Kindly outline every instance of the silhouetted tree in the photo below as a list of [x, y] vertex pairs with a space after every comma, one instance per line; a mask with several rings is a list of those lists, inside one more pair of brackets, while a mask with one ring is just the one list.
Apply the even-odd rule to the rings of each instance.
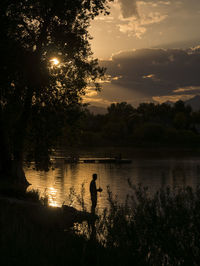
[[199, 132], [200, 117], [199, 112], [193, 112], [191, 107], [186, 105], [181, 100], [172, 105], [165, 103], [161, 104], [149, 103], [142, 103], [136, 108], [125, 102], [111, 104], [108, 108], [108, 112], [104, 115], [94, 115], [89, 113], [91, 112], [86, 113], [84, 120], [82, 120], [82, 135], [80, 138], [80, 142], [89, 145], [122, 145], [151, 146], [155, 144], [156, 146], [193, 145], [199, 145], [200, 141]]
[[[11, 176], [16, 180], [26, 183], [26, 180], [23, 169], [24, 150], [27, 138], [27, 134], [30, 133], [30, 139], [34, 140], [33, 146], [34, 150], [31, 156], [35, 154], [35, 160], [39, 161], [43, 158], [48, 161], [48, 156], [52, 142], [52, 139], [60, 134], [60, 130], [65, 120], [66, 114], [77, 108], [88, 82], [94, 83], [98, 90], [100, 86], [95, 81], [103, 75], [104, 70], [98, 66], [98, 61], [92, 58], [92, 55], [89, 42], [90, 36], [88, 32], [88, 28], [91, 20], [101, 13], [108, 14], [108, 3], [113, 0], [41, 0], [21, 0], [17, 1], [11, 0], [1, 0], [0, 23], [1, 27], [0, 36], [0, 47], [1, 55], [0, 70], [1, 74], [0, 87], [0, 147], [1, 151], [0, 164], [0, 168], [2, 175]], [[53, 57], [60, 61], [58, 65], [56, 61], [51, 61]]]
[[[104, 129], [104, 136], [106, 136], [106, 130], [111, 130], [113, 132], [112, 135], [115, 136], [115, 140], [117, 138], [121, 140], [127, 137], [128, 134], [131, 134], [136, 121], [135, 118], [136, 112], [134, 107], [126, 102], [123, 102], [119, 103], [115, 103], [111, 104], [108, 108], [107, 121], [110, 125], [105, 126]], [[111, 134], [109, 137], [109, 133], [107, 133], [108, 137], [112, 140]], [[117, 132], [115, 134], [114, 130], [115, 131]], [[112, 128], [113, 125], [113, 130]]]

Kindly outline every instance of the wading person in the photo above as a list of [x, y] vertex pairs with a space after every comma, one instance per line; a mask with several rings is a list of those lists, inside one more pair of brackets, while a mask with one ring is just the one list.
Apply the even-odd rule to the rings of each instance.
[[91, 200], [92, 204], [91, 209], [91, 213], [93, 214], [95, 213], [95, 209], [97, 204], [97, 192], [102, 192], [102, 188], [99, 187], [97, 190], [96, 186], [97, 174], [94, 173], [92, 177], [93, 178], [90, 184], [90, 188]]

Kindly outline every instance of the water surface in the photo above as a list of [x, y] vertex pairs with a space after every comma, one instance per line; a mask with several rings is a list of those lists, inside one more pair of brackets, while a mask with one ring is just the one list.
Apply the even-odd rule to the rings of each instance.
[[[188, 185], [194, 187], [200, 184], [200, 156], [196, 155], [187, 154], [184, 156], [170, 155], [172, 156], [160, 156], [160, 154], [152, 156], [151, 155], [137, 156], [129, 151], [126, 157], [131, 158], [133, 163], [129, 164], [120, 164], [76, 163], [70, 164], [61, 159], [54, 160], [54, 170], [51, 169], [49, 172], [44, 172], [36, 171], [31, 168], [26, 168], [26, 174], [28, 181], [32, 184], [28, 189], [37, 189], [40, 193], [41, 196], [48, 195], [49, 199], [49, 204], [53, 206], [61, 206], [63, 202], [70, 204], [69, 193], [71, 187], [74, 187], [74, 191], [79, 195], [81, 192], [81, 185], [84, 184], [85, 189], [84, 200], [89, 211], [90, 208], [90, 201], [89, 186], [93, 173], [98, 173], [97, 187], [101, 186], [103, 190], [98, 199], [98, 208], [101, 209], [108, 206], [107, 197], [107, 185], [112, 190], [113, 194], [118, 196], [119, 201], [123, 202], [125, 199], [127, 194], [131, 194], [132, 191], [128, 184], [128, 178], [133, 184], [137, 185], [139, 183], [147, 187], [148, 185], [149, 193], [153, 193], [159, 189], [166, 186], [177, 187], [186, 186]], [[98, 155], [88, 151], [82, 154], [85, 157], [97, 157]], [[80, 205], [75, 201], [70, 203], [75, 207], [80, 209]]]

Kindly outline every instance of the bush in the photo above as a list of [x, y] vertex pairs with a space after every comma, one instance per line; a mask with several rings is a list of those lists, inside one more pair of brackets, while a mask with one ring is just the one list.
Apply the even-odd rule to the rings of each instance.
[[162, 142], [164, 138], [164, 128], [162, 125], [155, 123], [147, 123], [139, 127], [134, 131], [134, 136], [132, 136], [138, 140], [146, 142]]
[[[3, 233], [0, 238], [1, 256], [2, 265], [68, 265], [124, 265], [199, 265], [200, 257], [200, 186], [194, 190], [189, 187], [178, 189], [171, 189], [168, 187], [161, 189], [153, 195], [150, 194], [147, 188], [140, 185], [134, 186], [130, 183], [133, 193], [128, 196], [124, 204], [120, 204], [108, 187], [108, 194], [109, 208], [104, 210], [99, 216], [98, 220], [82, 224], [82, 232], [81, 225], [77, 228], [79, 236], [73, 233], [77, 230], [67, 231], [58, 230], [57, 226], [49, 228], [42, 226], [31, 218], [33, 213], [33, 208], [26, 208], [22, 205], [12, 204], [6, 204], [0, 201], [1, 212], [0, 213], [0, 225]], [[82, 186], [82, 193], [78, 200], [84, 211], [85, 207], [83, 200], [84, 192], [84, 186]], [[72, 199], [77, 196], [74, 193], [73, 188], [71, 192]], [[46, 216], [45, 211], [40, 214]]]
[[135, 187], [131, 185], [134, 193], [128, 197], [125, 204], [121, 205], [113, 198], [112, 194], [108, 189], [108, 199], [110, 203], [110, 210], [105, 210], [98, 224], [98, 231], [100, 242], [106, 247], [110, 249], [115, 250], [119, 261], [124, 265], [128, 264], [128, 260], [136, 263], [136, 265], [199, 265], [200, 255], [200, 188], [198, 187], [195, 192], [189, 187], [177, 190], [173, 190], [168, 187], [159, 191], [154, 196], [149, 196], [148, 189], [141, 186]]

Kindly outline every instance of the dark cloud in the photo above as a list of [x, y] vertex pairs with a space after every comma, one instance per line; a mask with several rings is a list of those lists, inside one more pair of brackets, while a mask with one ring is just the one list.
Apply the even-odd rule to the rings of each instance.
[[[119, 5], [120, 3], [121, 11], [123, 18], [128, 18], [133, 16], [138, 17], [139, 17], [138, 7], [137, 3], [138, 5], [139, 0], [118, 0]], [[151, 4], [153, 5], [157, 3], [164, 3], [169, 4], [172, 2], [168, 0], [154, 0], [154, 2], [151, 1], [153, 0], [144, 0], [141, 2], [146, 2]], [[193, 1], [198, 1], [196, 0], [190, 0]], [[181, 3], [183, 2], [178, 1]], [[184, 1], [186, 0], [181, 0]]]
[[[200, 1], [198, 0], [153, 0], [155, 1], [149, 0], [143, 0], [142, 2], [150, 3], [153, 6], [158, 3], [159, 4], [164, 4], [167, 6], [171, 6], [176, 12], [181, 9], [183, 8], [186, 10], [191, 12], [191, 10], [196, 11], [198, 7], [199, 9], [200, 3]], [[128, 18], [134, 16], [140, 17], [139, 16], [138, 9], [137, 5], [139, 1], [140, 0], [118, 0], [119, 3], [121, 8], [122, 15], [124, 18]]]
[[138, 16], [137, 3], [137, 1], [135, 0], [118, 0], [119, 3], [121, 8], [122, 15], [125, 19], [126, 18], [134, 16]]
[[133, 92], [133, 97], [136, 92], [143, 96], [143, 97], [151, 99], [152, 97], [159, 96], [174, 95], [182, 93], [189, 95], [190, 94], [199, 93], [199, 88], [194, 88], [200, 86], [200, 77], [199, 73], [200, 63], [200, 48], [196, 48], [194, 49], [189, 49], [185, 50], [181, 49], [143, 49], [132, 51], [122, 52], [113, 56], [111, 61], [102, 61], [101, 64], [107, 68], [107, 74], [113, 77], [120, 77], [111, 81], [111, 87], [115, 86], [122, 89], [128, 90]]

